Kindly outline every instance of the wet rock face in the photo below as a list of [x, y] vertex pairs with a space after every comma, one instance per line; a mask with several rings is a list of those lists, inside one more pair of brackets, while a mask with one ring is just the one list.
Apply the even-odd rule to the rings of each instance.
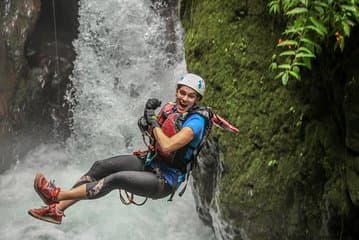
[[10, 86], [11, 81], [8, 81], [9, 77], [6, 70], [6, 66], [7, 60], [6, 62], [5, 47], [1, 37], [0, 38], [0, 118], [4, 118], [7, 115], [8, 111], [7, 102], [9, 98], [9, 92], [14, 88]]
[[16, 121], [16, 116], [15, 112], [22, 109], [12, 108], [12, 100], [16, 95], [15, 90], [19, 89], [21, 80], [25, 77], [29, 70], [23, 55], [24, 46], [28, 35], [33, 28], [40, 10], [41, 0], [26, 1], [14, 0], [5, 0], [0, 2], [0, 88], [0, 161], [0, 171], [6, 170], [13, 161], [12, 154], [16, 142], [14, 138], [13, 127]]
[[[8, 55], [8, 63], [12, 62], [17, 68], [15, 70], [19, 70], [18, 68], [24, 68], [23, 72], [15, 72], [18, 81], [22, 78], [26, 77], [26, 72], [30, 71], [35, 68], [41, 68], [48, 72], [53, 72], [57, 71], [58, 74], [68, 73], [68, 66], [74, 59], [75, 55], [72, 49], [72, 40], [76, 38], [78, 25], [77, 18], [78, 5], [77, 1], [65, 0], [63, 1], [46, 1], [35, 0], [31, 1], [18, 1], [6, 2], [2, 9], [3, 23], [2, 35], [4, 36], [4, 43], [0, 50]], [[60, 69], [55, 69], [57, 60], [58, 60]], [[7, 79], [2, 73], [2, 78]], [[23, 20], [23, 16], [29, 16]]]
[[[0, 4], [0, 116], [1, 165], [0, 169], [4, 170], [11, 162], [11, 153], [14, 149], [13, 143], [22, 141], [19, 137], [30, 132], [37, 134], [41, 131], [51, 139], [52, 129], [56, 120], [58, 128], [66, 129], [67, 107], [63, 99], [73, 66], [72, 62], [75, 58], [75, 54], [72, 48], [72, 42], [77, 36], [78, 20], [78, 1], [70, 0], [3, 0]], [[21, 148], [22, 152], [28, 150]]]
[[[35, 111], [31, 106], [31, 101], [37, 98], [37, 103], [42, 102], [47, 103], [49, 101], [55, 105], [62, 105], [62, 97], [68, 82], [68, 77], [72, 70], [72, 62], [75, 56], [72, 46], [72, 40], [76, 37], [78, 25], [77, 18], [78, 5], [77, 1], [68, 0], [60, 1], [43, 1], [39, 0], [19, 1], [6, 1], [1, 3], [0, 9], [2, 28], [1, 27], [0, 50], [1, 54], [0, 61], [0, 115], [2, 119], [14, 118], [14, 111], [21, 112], [21, 114], [15, 114], [25, 119], [26, 117], [26, 108]], [[49, 112], [41, 110], [45, 115]], [[39, 109], [38, 105], [35, 109]], [[40, 114], [42, 118], [44, 114]]]
[[196, 166], [192, 172], [192, 177], [191, 186], [196, 206], [196, 210], [201, 220], [207, 225], [212, 228], [215, 234], [218, 239], [231, 239], [235, 236], [239, 236], [241, 235], [239, 231], [236, 227], [225, 222], [223, 219], [222, 213], [218, 203], [219, 186], [220, 178], [228, 172], [228, 170], [220, 158], [220, 147], [217, 139], [210, 139], [205, 144], [198, 157]]
[[64, 103], [63, 98], [66, 88], [69, 83], [69, 77], [73, 68], [73, 62], [75, 58], [75, 53], [72, 47], [72, 42], [77, 36], [78, 23], [77, 19], [78, 15], [78, 2], [70, 0], [42, 1], [41, 11], [34, 29], [28, 38], [25, 47], [25, 56], [33, 74], [43, 90], [42, 94], [44, 98], [42, 102], [46, 103], [50, 108], [45, 112], [48, 117], [51, 113], [55, 113], [55, 117], [64, 121], [67, 113], [67, 109], [62, 107]]
[[9, 100], [12, 95], [17, 84], [18, 83], [19, 73], [24, 70], [24, 59], [22, 53], [27, 36], [36, 21], [40, 8], [40, 0], [26, 1], [12, 1], [6, 0], [1, 2], [0, 7], [0, 22], [1, 26], [0, 31], [0, 119], [3, 127], [5, 124], [5, 120], [9, 112]]
[[210, 214], [210, 209], [213, 208], [213, 201], [218, 179], [221, 173], [219, 155], [219, 147], [217, 142], [213, 141], [208, 141], [203, 148], [198, 158], [198, 162], [192, 173], [193, 178], [191, 183], [193, 192], [196, 204], [196, 209], [200, 217], [207, 225], [212, 226], [212, 217]]

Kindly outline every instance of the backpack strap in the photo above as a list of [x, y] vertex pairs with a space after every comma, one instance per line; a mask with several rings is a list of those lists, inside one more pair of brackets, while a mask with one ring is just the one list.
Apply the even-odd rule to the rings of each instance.
[[178, 185], [178, 178], [180, 174], [180, 173], [178, 170], [176, 173], [174, 184], [172, 187], [172, 191], [169, 199], [168, 200], [168, 201], [172, 201], [174, 195], [177, 189]]
[[192, 169], [192, 162], [194, 161], [191, 161], [187, 163], [187, 168], [186, 177], [185, 184], [183, 188], [179, 193], [179, 196], [182, 197], [182, 196], [186, 190], [189, 180], [190, 173]]
[[180, 190], [179, 196], [182, 196], [186, 190], [189, 181], [189, 177], [191, 172], [193, 168], [197, 166], [197, 158], [200, 152], [204, 145], [207, 140], [213, 125], [211, 119], [213, 115], [213, 114], [212, 110], [208, 107], [199, 107], [198, 109], [194, 109], [194, 111], [193, 112], [198, 114], [203, 117], [206, 121], [205, 126], [205, 130], [202, 138], [199, 144], [196, 148], [193, 149], [193, 154], [192, 159], [191, 161], [187, 163], [187, 168], [185, 185], [181, 191]]

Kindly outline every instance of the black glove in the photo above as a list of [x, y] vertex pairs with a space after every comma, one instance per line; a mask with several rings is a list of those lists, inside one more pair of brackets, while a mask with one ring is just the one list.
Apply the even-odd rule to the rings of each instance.
[[148, 99], [145, 106], [145, 109], [151, 109], [155, 110], [156, 109], [161, 105], [161, 101], [155, 98], [150, 98], [152, 99]]
[[155, 113], [155, 109], [159, 107], [161, 105], [161, 101], [160, 101], [157, 99], [149, 99], [146, 103], [145, 107], [144, 116], [148, 124], [154, 128], [155, 127], [160, 127], [157, 121], [157, 117]]
[[154, 128], [155, 127], [160, 127], [158, 122], [157, 121], [157, 117], [154, 110], [152, 109], [145, 109], [145, 118], [148, 124], [149, 125]]

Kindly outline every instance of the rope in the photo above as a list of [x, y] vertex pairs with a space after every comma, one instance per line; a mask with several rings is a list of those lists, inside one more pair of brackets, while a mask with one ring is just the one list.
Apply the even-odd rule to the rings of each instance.
[[57, 32], [56, 14], [55, 4], [55, 0], [52, 0], [53, 16], [54, 31], [55, 45], [56, 62], [55, 69], [55, 77], [57, 77], [59, 72], [59, 64], [58, 49]]
[[147, 202], [148, 198], [146, 197], [142, 203], [138, 203], [134, 201], [134, 194], [130, 193], [128, 193], [128, 192], [124, 190], [125, 195], [127, 198], [127, 202], [125, 199], [122, 195], [121, 193], [121, 189], [119, 189], [119, 194], [121, 202], [125, 205], [128, 205], [133, 204], [137, 206], [141, 206], [145, 204]]

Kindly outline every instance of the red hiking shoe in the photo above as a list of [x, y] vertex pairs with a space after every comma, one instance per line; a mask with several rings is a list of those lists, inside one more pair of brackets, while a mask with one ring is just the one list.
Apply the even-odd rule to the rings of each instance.
[[60, 188], [55, 186], [54, 183], [47, 181], [47, 180], [43, 174], [39, 173], [37, 173], [34, 180], [34, 188], [35, 190], [44, 202], [45, 204], [50, 205], [54, 203], [58, 203], [57, 198], [58, 195], [60, 191]]
[[29, 215], [30, 215], [35, 218], [40, 219], [40, 220], [56, 224], [61, 224], [62, 220], [62, 217], [65, 216], [63, 212], [63, 211], [60, 210], [56, 208], [56, 204], [53, 204], [49, 206], [45, 206], [40, 208], [36, 208], [28, 210]]

